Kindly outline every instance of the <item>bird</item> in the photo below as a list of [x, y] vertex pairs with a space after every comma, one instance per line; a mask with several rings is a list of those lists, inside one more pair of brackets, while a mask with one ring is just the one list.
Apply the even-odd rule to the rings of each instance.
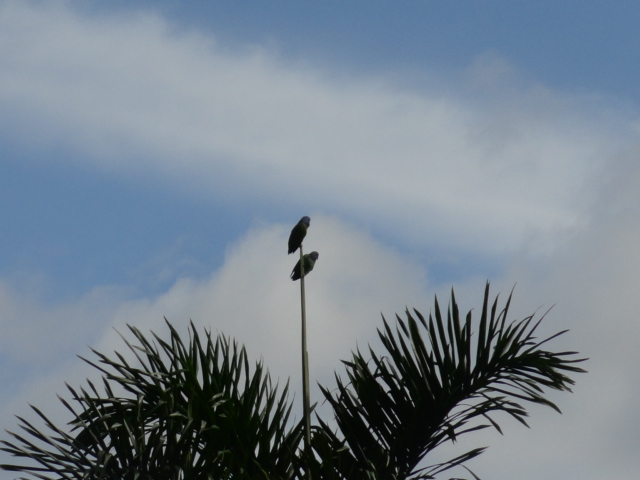
[[[304, 269], [304, 276], [306, 276], [309, 272], [313, 270], [315, 263], [319, 256], [319, 253], [316, 251], [311, 252], [311, 253], [303, 255]], [[300, 259], [293, 269], [291, 273], [291, 280], [295, 281], [301, 278]]]
[[304, 216], [293, 228], [290, 234], [288, 242], [288, 254], [294, 253], [301, 245], [304, 238], [306, 236], [307, 230], [310, 225], [310, 217]]

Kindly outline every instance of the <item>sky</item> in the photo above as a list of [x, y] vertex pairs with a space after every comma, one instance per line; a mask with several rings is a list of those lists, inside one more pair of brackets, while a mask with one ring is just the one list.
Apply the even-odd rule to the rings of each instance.
[[16, 431], [16, 414], [29, 416], [29, 402], [64, 422], [56, 394], [66, 395], [64, 382], [77, 386], [95, 373], [76, 356], [126, 350], [117, 332], [126, 333], [126, 325], [167, 335], [163, 317], [184, 331], [190, 318], [198, 327], [233, 336], [283, 384], [288, 378], [299, 391], [299, 286], [288, 278], [296, 259], [286, 254], [287, 235], [303, 214], [312, 217], [304, 251], [318, 250], [320, 258], [306, 281], [312, 401], [322, 400], [315, 382], [328, 386], [354, 348], [376, 342], [376, 328], [408, 306], [429, 314], [435, 294], [445, 306], [452, 286], [463, 311], [480, 308], [485, 282], [504, 299], [515, 285], [512, 319], [552, 308], [542, 323], [540, 337], [570, 329], [550, 345], [589, 357], [572, 393], [550, 394], [564, 413], [531, 407], [530, 429], [503, 417], [503, 436], [489, 430], [468, 435], [456, 448], [489, 446], [488, 451], [468, 465], [482, 478], [565, 479], [638, 478], [640, 437], [640, 353], [635, 344], [640, 332], [640, 141], [639, 7], [636, 2], [555, 2], [299, 1], [257, 2], [174, 0], [56, 1], [0, 0], [0, 384], [1, 428]]

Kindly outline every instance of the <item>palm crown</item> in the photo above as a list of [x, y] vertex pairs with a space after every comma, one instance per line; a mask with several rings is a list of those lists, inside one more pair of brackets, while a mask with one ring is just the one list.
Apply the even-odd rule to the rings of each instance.
[[336, 429], [317, 416], [311, 441], [312, 452], [302, 449], [302, 424], [289, 419], [292, 407], [286, 384], [280, 393], [259, 361], [251, 368], [246, 351], [224, 336], [212, 337], [208, 331], [202, 339], [192, 323], [186, 343], [168, 321], [170, 337], [167, 342], [154, 333], [150, 340], [134, 327], [128, 327], [137, 344], [125, 343], [136, 358], [132, 363], [119, 353], [115, 360], [95, 351], [97, 360], [85, 360], [103, 373], [102, 390], [89, 381], [87, 389], [69, 389], [71, 400], [60, 399], [75, 417], [69, 428], [56, 426], [39, 410], [33, 407], [44, 423], [43, 428], [19, 417], [22, 434], [12, 433], [13, 441], [4, 440], [2, 448], [25, 462], [2, 465], [2, 469], [22, 472], [34, 478], [52, 479], [297, 479], [309, 472], [314, 479], [427, 479], [478, 456], [484, 448], [476, 448], [438, 465], [422, 466], [432, 449], [465, 433], [488, 427], [500, 428], [492, 414], [504, 412], [526, 425], [526, 401], [559, 408], [545, 396], [545, 389], [568, 390], [574, 382], [567, 374], [585, 371], [577, 366], [576, 352], [551, 352], [543, 346], [562, 332], [540, 341], [533, 336], [540, 321], [531, 316], [519, 321], [507, 321], [511, 294], [501, 310], [497, 298], [490, 304], [488, 283], [476, 332], [471, 312], [461, 319], [453, 291], [445, 319], [436, 300], [432, 314], [426, 319], [418, 311], [406, 312], [406, 320], [397, 316], [395, 326], [384, 319], [379, 334], [385, 351], [383, 355], [370, 348], [366, 356], [357, 349], [345, 363], [346, 379], [336, 375], [336, 389], [321, 386], [322, 394], [334, 410]]

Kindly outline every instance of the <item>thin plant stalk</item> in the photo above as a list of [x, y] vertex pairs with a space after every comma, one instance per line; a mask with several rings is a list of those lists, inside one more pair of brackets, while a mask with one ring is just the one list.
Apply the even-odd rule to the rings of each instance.
[[[301, 244], [300, 249], [300, 266], [301, 306], [301, 337], [302, 359], [303, 402], [303, 411], [305, 431], [305, 452], [309, 455], [311, 447], [310, 403], [308, 353], [307, 348], [306, 319], [305, 286], [304, 280], [305, 276], [304, 266], [303, 249]], [[307, 470], [308, 478], [312, 478], [309, 470]]]

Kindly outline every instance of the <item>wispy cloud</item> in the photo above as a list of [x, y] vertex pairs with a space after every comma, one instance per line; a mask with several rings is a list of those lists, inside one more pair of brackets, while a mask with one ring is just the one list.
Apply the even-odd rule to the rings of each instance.
[[178, 189], [205, 189], [218, 198], [253, 198], [283, 204], [295, 196], [303, 206], [341, 212], [350, 218], [361, 217], [365, 223], [399, 232], [396, 241], [431, 244], [485, 253], [512, 251], [532, 237], [546, 243], [565, 230], [583, 226], [589, 217], [583, 205], [590, 202], [593, 180], [629, 133], [625, 118], [617, 119], [616, 128], [600, 128], [601, 119], [609, 118], [590, 104], [527, 83], [510, 82], [506, 62], [483, 58], [470, 70], [471, 87], [406, 90], [383, 78], [348, 76], [287, 61], [265, 48], [229, 49], [207, 36], [176, 29], [155, 15], [84, 16], [56, 3], [52, 7], [6, 1], [2, 6], [2, 43], [13, 46], [0, 52], [0, 100], [10, 124], [4, 139], [48, 149], [61, 145], [74, 153], [75, 160], [105, 169], [171, 178]]

